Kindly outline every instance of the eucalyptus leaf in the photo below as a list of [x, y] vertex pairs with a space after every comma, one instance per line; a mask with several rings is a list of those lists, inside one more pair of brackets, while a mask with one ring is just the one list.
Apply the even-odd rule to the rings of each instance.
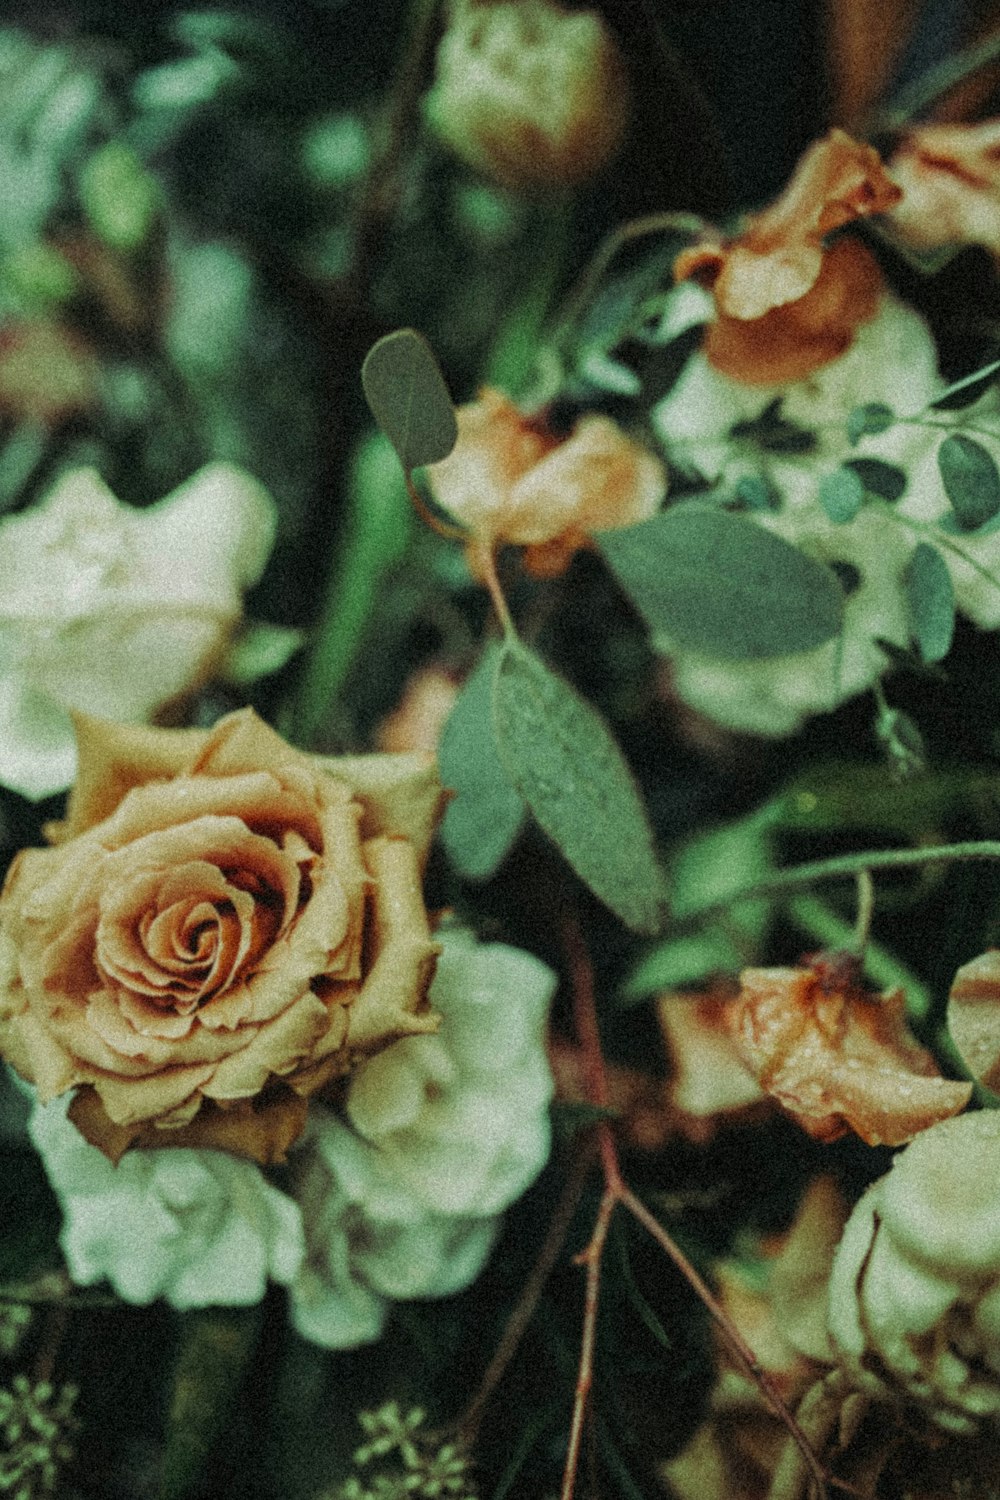
[[920, 542], [911, 557], [904, 576], [904, 585], [914, 639], [924, 662], [937, 662], [947, 654], [953, 637], [955, 621], [955, 600], [954, 589], [948, 567], [938, 550], [926, 542]]
[[844, 466], [847, 470], [856, 474], [867, 492], [886, 501], [894, 502], [900, 499], [905, 491], [907, 483], [907, 477], [904, 471], [897, 466], [878, 459], [866, 458], [848, 459]]
[[991, 362], [949, 386], [937, 399], [930, 403], [931, 410], [947, 410], [963, 408], [974, 402], [1000, 379], [1000, 359]]
[[781, 656], [814, 648], [835, 637], [843, 624], [843, 593], [833, 571], [746, 517], [695, 503], [677, 507], [636, 526], [599, 534], [598, 544], [615, 577], [654, 633], [664, 635], [673, 646], [703, 651], [723, 659], [746, 660]]
[[663, 874], [654, 851], [652, 833], [631, 772], [602, 718], [575, 690], [518, 641], [507, 641], [503, 648], [493, 684], [493, 710], [498, 752], [509, 777], [539, 823], [581, 879], [629, 928], [649, 935], [658, 931], [664, 915], [665, 891]]
[[175, 1358], [161, 1467], [159, 1500], [184, 1500], [202, 1492], [202, 1479], [213, 1452], [225, 1432], [234, 1403], [245, 1380], [263, 1322], [261, 1306], [242, 1308], [208, 1308], [183, 1315], [179, 1346]]
[[937, 460], [943, 485], [953, 510], [958, 528], [963, 531], [973, 530], [991, 520], [1000, 513], [1000, 473], [992, 456], [982, 444], [961, 433], [953, 433], [944, 439], [938, 451]]
[[865, 486], [861, 478], [852, 468], [843, 465], [820, 478], [818, 489], [818, 498], [827, 517], [835, 524], [843, 524], [852, 521], [861, 509], [865, 498]]
[[445, 725], [439, 747], [439, 764], [443, 785], [456, 793], [446, 808], [440, 834], [446, 851], [461, 875], [473, 880], [485, 880], [495, 873], [517, 836], [525, 816], [525, 805], [505, 771], [497, 752], [492, 713], [493, 687], [502, 647], [492, 643], [463, 687]]
[[847, 418], [847, 436], [852, 446], [857, 444], [862, 436], [882, 433], [894, 424], [896, 418], [891, 408], [883, 403], [869, 403], [853, 408]]
[[367, 402], [377, 422], [392, 444], [405, 471], [446, 458], [454, 447], [458, 435], [454, 407], [433, 351], [422, 335], [409, 327], [383, 336], [369, 351], [362, 366], [361, 379]]

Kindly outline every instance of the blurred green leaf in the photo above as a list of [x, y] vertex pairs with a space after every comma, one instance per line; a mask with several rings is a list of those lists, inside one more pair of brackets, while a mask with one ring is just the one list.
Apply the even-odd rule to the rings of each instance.
[[860, 476], [850, 467], [844, 465], [820, 478], [818, 489], [818, 498], [827, 517], [835, 524], [843, 524], [852, 521], [860, 510], [865, 498], [865, 486]]
[[228, 652], [219, 674], [236, 686], [245, 686], [280, 670], [303, 645], [306, 635], [299, 630], [263, 622], [248, 621]]
[[452, 862], [464, 877], [481, 881], [493, 875], [509, 851], [523, 823], [526, 809], [521, 797], [512, 786], [497, 752], [492, 712], [493, 684], [502, 647], [495, 643], [488, 646], [476, 668], [465, 683], [444, 728], [439, 747], [439, 763], [443, 785], [456, 793], [447, 806], [441, 828], [442, 842]]
[[1000, 358], [973, 372], [949, 386], [937, 399], [930, 403], [931, 410], [947, 410], [964, 408], [974, 402], [992, 386], [996, 384], [1000, 370]]
[[584, 882], [626, 925], [639, 932], [654, 933], [662, 923], [665, 895], [663, 875], [654, 851], [652, 833], [634, 779], [604, 721], [576, 691], [522, 644], [509, 641], [503, 647], [495, 675], [493, 709], [499, 756], [512, 782], [540, 824]]
[[877, 459], [859, 458], [847, 460], [843, 467], [857, 476], [866, 492], [890, 502], [896, 502], [906, 490], [907, 478], [905, 472], [897, 466]]
[[384, 336], [369, 351], [363, 363], [361, 375], [365, 396], [378, 424], [393, 445], [405, 471], [446, 459], [457, 441], [457, 426], [453, 404], [436, 359], [426, 339], [413, 329], [404, 328]]
[[112, 249], [127, 252], [138, 250], [147, 241], [161, 207], [159, 188], [142, 163], [131, 149], [119, 141], [111, 141], [97, 150], [83, 166], [79, 181], [79, 194], [84, 211], [97, 236]]
[[185, 1500], [196, 1494], [210, 1458], [225, 1431], [232, 1408], [245, 1380], [264, 1320], [261, 1306], [242, 1308], [209, 1308], [182, 1315], [179, 1347], [174, 1362], [161, 1471], [159, 1500]]
[[958, 530], [971, 531], [991, 520], [1000, 513], [1000, 473], [993, 457], [982, 444], [960, 433], [953, 433], [943, 441], [938, 451], [937, 460], [943, 486], [951, 504]]
[[721, 658], [739, 660], [773, 657], [810, 649], [834, 637], [841, 628], [844, 596], [833, 571], [744, 516], [693, 504], [676, 507], [636, 526], [598, 535], [598, 544], [618, 582], [632, 600], [654, 634], [663, 634], [669, 646], [700, 650]]
[[847, 418], [847, 435], [852, 446], [856, 445], [862, 436], [878, 434], [886, 430], [893, 425], [896, 419], [894, 413], [890, 407], [882, 403], [869, 403], [852, 408]]
[[904, 576], [904, 585], [914, 639], [925, 662], [937, 662], [947, 654], [953, 637], [955, 621], [955, 595], [950, 573], [943, 558], [935, 547], [920, 541], [909, 561]]

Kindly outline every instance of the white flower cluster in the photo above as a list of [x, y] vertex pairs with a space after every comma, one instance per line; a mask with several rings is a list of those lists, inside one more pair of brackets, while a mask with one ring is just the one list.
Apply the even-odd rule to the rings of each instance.
[[291, 1287], [293, 1318], [303, 1336], [330, 1347], [349, 1347], [378, 1337], [392, 1299], [444, 1296], [467, 1286], [480, 1271], [492, 1244], [501, 1212], [526, 1189], [547, 1160], [550, 1143], [548, 1108], [553, 1086], [545, 1052], [545, 1019], [556, 978], [533, 956], [499, 944], [479, 945], [470, 933], [457, 930], [442, 934], [442, 951], [429, 999], [444, 1018], [438, 1035], [403, 1038], [355, 1071], [343, 1117], [316, 1105], [305, 1138], [292, 1155], [293, 1198], [273, 1187], [255, 1164], [217, 1152], [170, 1148], [126, 1153], [116, 1168], [66, 1119], [66, 1100], [35, 1106], [29, 1129], [63, 1209], [62, 1245], [73, 1280], [86, 1286], [106, 1278], [126, 1301], [142, 1304], [161, 1296], [177, 1308], [255, 1303], [263, 1295], [268, 1278]]
[[[903, 575], [919, 541], [935, 543], [950, 572], [958, 608], [978, 624], [992, 628], [1000, 623], [1000, 530], [954, 533], [939, 524], [951, 511], [937, 465], [937, 452], [947, 433], [937, 426], [898, 424], [851, 447], [846, 428], [848, 415], [858, 405], [883, 404], [902, 417], [918, 413], [943, 390], [932, 335], [919, 315], [885, 292], [876, 318], [858, 328], [849, 350], [803, 380], [782, 386], [750, 385], [720, 373], [701, 352], [691, 358], [673, 390], [653, 411], [654, 424], [667, 450], [680, 465], [732, 487], [747, 477], [765, 477], [776, 494], [775, 508], [754, 510], [752, 519], [821, 562], [844, 566], [848, 578], [842, 634], [814, 649], [762, 660], [727, 661], [660, 638], [656, 645], [672, 659], [676, 692], [685, 702], [728, 728], [765, 735], [791, 734], [811, 714], [828, 711], [874, 684], [889, 664], [880, 640], [903, 648], [911, 635]], [[898, 502], [867, 501], [851, 521], [833, 522], [819, 501], [819, 481], [847, 460], [879, 460], [904, 470], [908, 485]], [[813, 434], [814, 444], [807, 452], [762, 452], [754, 442], [733, 435], [734, 427], [751, 422], [780, 397], [780, 418]], [[985, 398], [965, 416], [977, 427], [976, 440], [1000, 459], [1000, 418], [994, 398]], [[701, 290], [686, 284], [675, 293], [677, 327], [710, 317], [711, 301]], [[930, 413], [937, 423], [947, 424], [947, 413]]]
[[477, 1275], [489, 1251], [501, 1211], [527, 1188], [546, 1161], [551, 1141], [547, 1109], [553, 1087], [544, 1049], [544, 1023], [556, 978], [534, 957], [501, 944], [478, 945], [468, 932], [444, 932], [442, 951], [429, 997], [444, 1019], [438, 1035], [405, 1038], [377, 1056], [353, 1076], [346, 1103], [347, 1123], [328, 1112], [314, 1112], [308, 1151], [302, 1159], [298, 1188], [307, 1227], [308, 1261], [292, 1290], [294, 1322], [304, 1336], [333, 1348], [353, 1345], [379, 1336], [389, 1300], [442, 1296], [467, 1286]]
[[968, 1432], [984, 1419], [1000, 1419], [1000, 1199], [995, 1186], [1000, 1177], [1000, 1113], [985, 1111], [952, 1118], [924, 1130], [895, 1158], [891, 1170], [865, 1193], [851, 1216], [837, 1252], [829, 1286], [829, 1326], [835, 1349], [857, 1388], [919, 1405], [942, 1429]]
[[199, 685], [227, 647], [242, 614], [242, 594], [259, 579], [273, 544], [277, 512], [272, 498], [250, 475], [230, 464], [211, 464], [159, 503], [142, 510], [120, 503], [92, 468], [68, 472], [38, 506], [0, 522], [0, 783], [36, 799], [67, 788], [75, 777], [76, 751], [70, 711], [80, 710], [121, 722], [144, 722], [171, 700]]

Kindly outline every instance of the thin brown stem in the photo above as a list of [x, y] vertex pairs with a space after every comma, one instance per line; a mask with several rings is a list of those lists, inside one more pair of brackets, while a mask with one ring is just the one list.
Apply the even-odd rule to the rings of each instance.
[[580, 1357], [567, 1454], [559, 1500], [573, 1500], [581, 1443], [592, 1384], [602, 1256], [618, 1196], [614, 1188], [607, 1186], [603, 1195], [591, 1238], [586, 1248], [577, 1258], [577, 1263], [586, 1264], [587, 1270], [585, 1305]]

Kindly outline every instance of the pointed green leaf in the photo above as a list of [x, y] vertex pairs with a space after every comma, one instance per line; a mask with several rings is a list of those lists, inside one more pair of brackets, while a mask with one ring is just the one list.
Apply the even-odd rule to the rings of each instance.
[[818, 497], [821, 505], [828, 518], [835, 524], [842, 524], [852, 521], [862, 507], [865, 497], [865, 487], [861, 477], [851, 468], [844, 465], [820, 478], [818, 489]]
[[866, 492], [890, 502], [894, 502], [901, 498], [906, 489], [907, 479], [905, 472], [897, 466], [877, 459], [859, 458], [847, 460], [843, 467], [857, 475]]
[[942, 443], [936, 456], [943, 485], [954, 512], [956, 524], [961, 531], [973, 530], [991, 520], [1000, 512], [1000, 477], [995, 460], [982, 444], [960, 433], [952, 433]]
[[870, 403], [852, 408], [847, 420], [847, 435], [852, 446], [856, 445], [862, 436], [878, 434], [886, 430], [895, 423], [895, 415], [890, 407], [882, 403]]
[[953, 585], [947, 565], [937, 549], [925, 542], [920, 542], [909, 561], [904, 577], [904, 583], [914, 639], [925, 662], [937, 662], [945, 656], [950, 648], [955, 622], [955, 598]]
[[371, 348], [363, 363], [361, 375], [364, 392], [375, 419], [394, 447], [405, 470], [442, 460], [451, 452], [457, 439], [457, 426], [453, 404], [434, 354], [426, 339], [413, 329], [405, 328], [386, 335]]
[[1000, 379], [1000, 360], [995, 360], [950, 385], [937, 399], [930, 403], [930, 410], [947, 410], [963, 408], [973, 403]]
[[493, 686], [502, 647], [494, 643], [488, 647], [475, 671], [467, 680], [446, 722], [439, 746], [439, 763], [443, 785], [456, 794], [448, 804], [441, 826], [441, 839], [450, 858], [462, 876], [476, 881], [492, 877], [517, 837], [525, 815], [524, 801], [511, 784], [497, 753], [492, 711]]
[[833, 571], [747, 517], [696, 504], [684, 504], [633, 527], [599, 534], [598, 543], [613, 573], [654, 633], [664, 635], [671, 646], [700, 650], [725, 659], [768, 658], [811, 649], [836, 636], [842, 625], [843, 593]]
[[494, 721], [500, 758], [512, 782], [540, 824], [581, 879], [630, 928], [650, 935], [660, 928], [664, 912], [664, 878], [654, 851], [652, 834], [634, 779], [603, 719], [574, 689], [520, 643], [505, 642], [497, 668], [493, 694]]
[[263, 1322], [262, 1307], [209, 1308], [184, 1314], [174, 1366], [161, 1467], [159, 1500], [183, 1500], [201, 1492], [201, 1480], [216, 1445], [222, 1440], [234, 1403], [244, 1382]]

